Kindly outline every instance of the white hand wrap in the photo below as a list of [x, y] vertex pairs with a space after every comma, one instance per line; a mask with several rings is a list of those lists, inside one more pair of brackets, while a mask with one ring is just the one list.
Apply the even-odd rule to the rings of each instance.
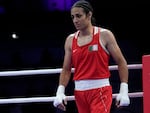
[[56, 98], [54, 100], [53, 104], [56, 108], [59, 104], [63, 104], [63, 100], [67, 98], [66, 97], [64, 93], [65, 93], [65, 87], [63, 85], [59, 85], [56, 93]]
[[120, 89], [119, 93], [116, 98], [117, 101], [121, 103], [118, 104], [121, 106], [128, 106], [130, 104], [130, 100], [128, 94], [128, 84], [124, 82], [123, 81], [120, 85]]

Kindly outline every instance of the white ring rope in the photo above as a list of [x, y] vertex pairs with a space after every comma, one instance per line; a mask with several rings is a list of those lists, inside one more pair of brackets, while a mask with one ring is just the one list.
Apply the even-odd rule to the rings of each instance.
[[[42, 102], [53, 102], [55, 98], [56, 97], [33, 97], [29, 98], [18, 98], [4, 99], [0, 99], [0, 104], [10, 104], [23, 103], [27, 103]], [[129, 93], [129, 97], [135, 98], [138, 97], [143, 97], [143, 92], [135, 92], [133, 93]], [[75, 100], [74, 96], [67, 96], [67, 100], [70, 101]], [[113, 94], [113, 98], [115, 98], [117, 94]]]
[[[59, 68], [60, 69], [46, 69], [32, 70], [28, 70], [12, 71], [4, 71], [0, 72], [0, 76], [14, 76], [29, 75], [45, 74], [54, 74], [59, 73], [63, 70]], [[27, 103], [42, 102], [50, 102], [54, 101], [55, 97], [32, 97], [28, 98], [14, 98], [4, 99], [0, 99], [0, 104], [8, 104], [23, 103]], [[129, 93], [129, 95], [131, 98], [142, 97], [143, 97], [143, 92], [135, 92], [133, 93]], [[130, 64], [129, 66], [128, 64], [128, 69], [142, 69], [142, 64]], [[116, 70], [118, 69], [117, 65], [113, 65], [115, 66], [109, 66], [109, 69], [112, 70]], [[70, 101], [75, 100], [74, 96], [67, 96], [69, 102]], [[113, 94], [113, 98], [115, 98], [117, 94]], [[74, 72], [74, 70], [72, 67], [72, 72]]]
[[[56, 74], [61, 72], [63, 70], [60, 68], [56, 69], [42, 69], [36, 70], [38, 69], [32, 70], [26, 70], [12, 71], [4, 71], [0, 72], [0, 76], [16, 76], [29, 75], [29, 76], [32, 75], [47, 74], [54, 74], [55, 73]], [[128, 64], [128, 69], [142, 69], [142, 64], [130, 64], [129, 66]], [[112, 70], [117, 70], [118, 69], [117, 65], [113, 65], [115, 66], [109, 66], [109, 69]], [[72, 72], [74, 72], [74, 68], [72, 68]]]

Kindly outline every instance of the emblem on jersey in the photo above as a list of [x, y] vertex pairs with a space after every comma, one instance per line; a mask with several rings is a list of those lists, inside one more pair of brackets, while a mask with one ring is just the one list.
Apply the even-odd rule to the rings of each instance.
[[98, 51], [98, 45], [96, 44], [92, 45], [91, 44], [88, 48], [89, 51]]

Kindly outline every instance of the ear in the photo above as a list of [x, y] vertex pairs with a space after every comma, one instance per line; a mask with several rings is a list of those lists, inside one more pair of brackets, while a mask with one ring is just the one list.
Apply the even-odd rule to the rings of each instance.
[[91, 19], [92, 18], [92, 14], [91, 10], [88, 14], [89, 19]]

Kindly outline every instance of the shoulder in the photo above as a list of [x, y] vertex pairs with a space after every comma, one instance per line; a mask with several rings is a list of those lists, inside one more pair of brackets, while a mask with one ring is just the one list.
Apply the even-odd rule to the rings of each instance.
[[66, 39], [66, 41], [70, 41], [71, 40], [75, 37], [75, 33], [71, 33], [73, 34], [69, 34]]
[[69, 34], [66, 39], [65, 43], [65, 47], [71, 48], [72, 46], [72, 41], [75, 36], [75, 33], [71, 33], [73, 34]]
[[115, 38], [113, 32], [111, 30], [104, 28], [100, 28], [100, 33], [101, 37], [105, 40], [110, 40]]
[[113, 34], [111, 30], [105, 28], [99, 27], [100, 29], [100, 43], [107, 48], [108, 45], [113, 44], [116, 42], [115, 36]]
[[70, 34], [69, 33], [68, 38], [74, 38], [75, 37], [75, 33], [71, 33], [73, 34]]
[[100, 30], [100, 35], [107, 36], [105, 37], [113, 35], [112, 31], [106, 28], [101, 27], [97, 26], [94, 27], [97, 28]]
[[104, 35], [112, 35], [113, 34], [111, 30], [104, 28], [100, 27], [100, 33]]

